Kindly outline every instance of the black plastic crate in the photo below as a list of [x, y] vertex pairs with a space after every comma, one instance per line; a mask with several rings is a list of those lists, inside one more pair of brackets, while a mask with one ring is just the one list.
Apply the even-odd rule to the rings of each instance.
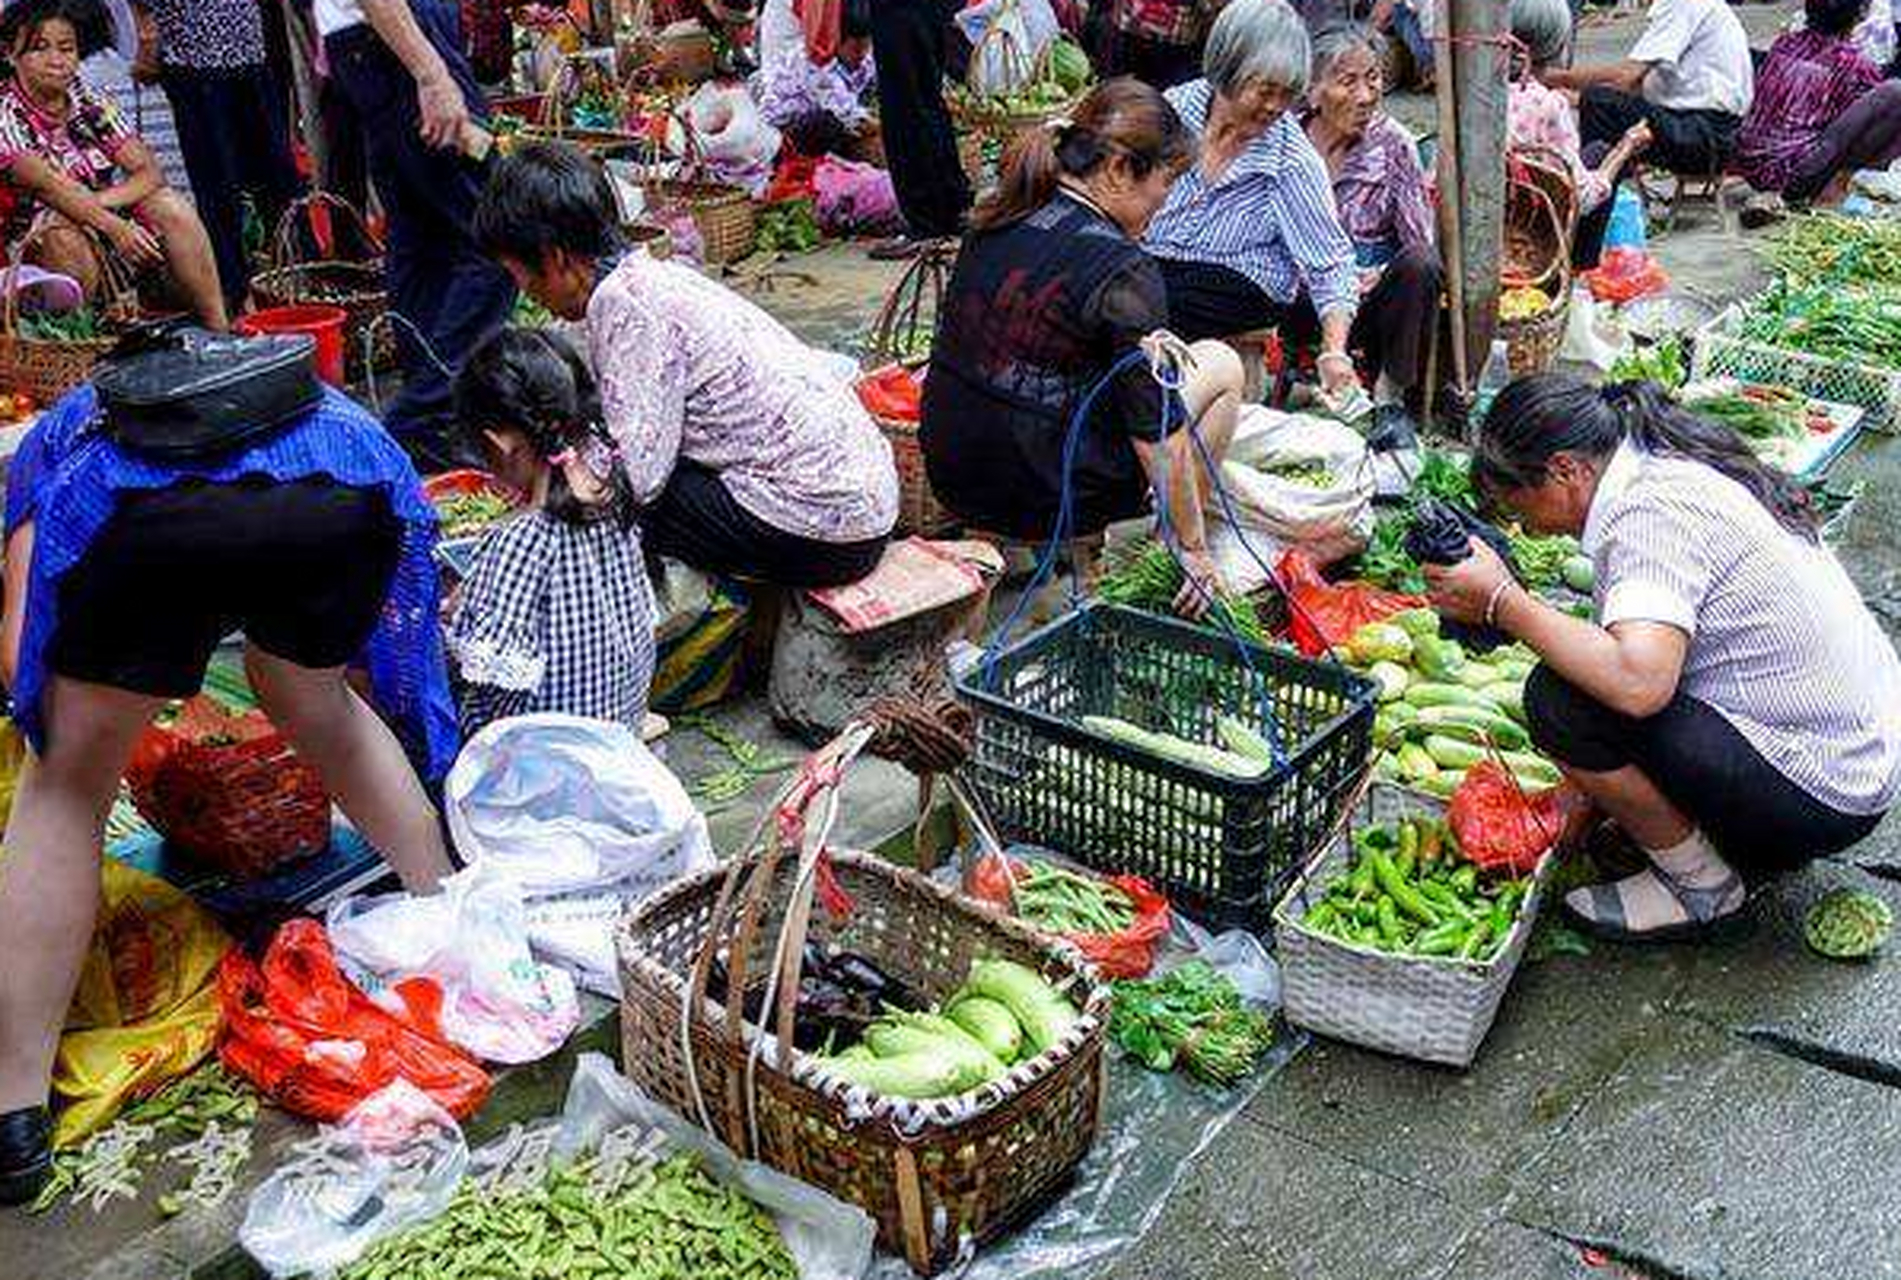
[[[1142, 875], [1168, 894], [1178, 908], [1216, 927], [1266, 928], [1277, 893], [1309, 852], [1316, 848], [1369, 763], [1376, 684], [1344, 668], [1250, 645], [1244, 654], [1235, 640], [1165, 617], [1097, 602], [1049, 625], [957, 677], [957, 691], [977, 712], [976, 744], [966, 775], [1005, 838], [1049, 847], [1100, 871]], [[1278, 726], [1286, 763], [1255, 780], [1244, 781], [1160, 758], [1084, 730], [1081, 716], [1106, 715], [1197, 742], [1216, 743], [1216, 718], [1230, 714], [1263, 732], [1262, 691]]]

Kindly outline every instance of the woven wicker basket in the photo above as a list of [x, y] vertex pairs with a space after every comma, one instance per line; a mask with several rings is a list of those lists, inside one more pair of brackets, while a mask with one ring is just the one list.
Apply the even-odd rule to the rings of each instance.
[[701, 238], [703, 261], [708, 265], [723, 265], [743, 259], [752, 253], [756, 239], [757, 209], [745, 192], [719, 183], [690, 179], [668, 179], [648, 184], [648, 191], [657, 204], [684, 208], [691, 216]]
[[[915, 534], [922, 537], [936, 537], [953, 531], [960, 523], [959, 518], [938, 500], [930, 484], [920, 441], [920, 423], [916, 420], [872, 414], [873, 419], [890, 445], [900, 485], [898, 521], [895, 532]], [[913, 371], [921, 377], [924, 368], [919, 364]]]
[[283, 863], [321, 851], [330, 840], [330, 801], [316, 772], [298, 758], [286, 740], [260, 712], [236, 715], [203, 696], [188, 700], [172, 724], [151, 726], [139, 743], [125, 775], [137, 812], [172, 845], [232, 876], [255, 879]]
[[1506, 255], [1504, 273], [1508, 287], [1527, 285], [1539, 288], [1552, 299], [1552, 305], [1534, 316], [1499, 320], [1497, 335], [1507, 342], [1511, 373], [1515, 378], [1546, 371], [1554, 364], [1568, 326], [1572, 284], [1571, 247], [1575, 238], [1578, 210], [1575, 188], [1567, 163], [1560, 156], [1542, 147], [1514, 148], [1508, 166]]
[[[1490, 961], [1395, 955], [1306, 930], [1300, 922], [1334, 876], [1350, 866], [1350, 841], [1342, 833], [1304, 868], [1273, 913], [1276, 943], [1282, 973], [1284, 1013], [1290, 1023], [1336, 1039], [1411, 1058], [1461, 1067], [1470, 1065], [1485, 1037], [1526, 948], [1555, 865], [1555, 855], [1547, 851], [1534, 872], [1529, 893], [1503, 949]], [[1362, 822], [1384, 822], [1415, 814], [1441, 815], [1444, 805], [1418, 793], [1375, 783], [1360, 812]]]
[[979, 76], [993, 54], [1000, 60], [1005, 81], [1015, 84], [1035, 84], [1047, 78], [1049, 54], [1055, 42], [1046, 45], [1034, 58], [1027, 54], [1012, 27], [1003, 20], [1008, 0], [994, 12], [990, 22], [972, 49], [966, 80], [966, 91], [953, 107], [959, 123], [974, 135], [1007, 144], [1025, 129], [1044, 126], [1051, 120], [1069, 114], [1087, 92], [1075, 94], [1064, 101], [1028, 110], [1006, 110], [979, 88]]
[[[381, 243], [370, 231], [360, 211], [341, 198], [321, 190], [291, 203], [277, 224], [269, 266], [253, 278], [252, 287], [260, 306], [327, 305], [343, 309], [349, 317], [346, 327], [346, 369], [391, 368], [397, 357], [394, 328], [376, 323], [388, 308]], [[299, 218], [316, 206], [336, 213], [353, 226], [363, 243], [374, 247], [376, 257], [362, 260], [302, 258], [294, 237]]]
[[[801, 876], [795, 847], [781, 859], [775, 822], [762, 825], [775, 842], [726, 866], [674, 884], [634, 908], [619, 934], [624, 1071], [649, 1096], [698, 1122], [738, 1150], [860, 1206], [877, 1222], [880, 1241], [924, 1275], [950, 1264], [966, 1238], [982, 1241], [1021, 1223], [1058, 1195], [1093, 1142], [1102, 1111], [1104, 1030], [1109, 995], [1079, 953], [921, 876], [865, 854], [833, 852], [829, 867], [852, 906], [843, 922], [813, 910], [812, 876]], [[870, 1095], [824, 1074], [810, 1056], [792, 1050], [791, 1005], [781, 1005], [776, 1035], [743, 1021], [737, 1008], [748, 975], [767, 971], [783, 931], [789, 965], [781, 973], [781, 992], [795, 991], [807, 936], [852, 948], [935, 1001], [950, 995], [965, 979], [973, 959], [996, 956], [1017, 960], [1068, 986], [1083, 1014], [1062, 1042], [995, 1082], [958, 1098], [916, 1102]], [[863, 731], [855, 727], [816, 756], [795, 786], [820, 801], [803, 809], [816, 820], [832, 790], [817, 780], [846, 768]], [[728, 1005], [703, 997], [714, 952], [725, 951], [734, 976]]]
[[[4, 304], [0, 306], [0, 388], [10, 394], [30, 396], [39, 407], [49, 404], [87, 379], [94, 364], [116, 346], [116, 336], [77, 340], [51, 340], [27, 337], [20, 332], [17, 290], [10, 286], [30, 247], [41, 239], [54, 223], [42, 214], [13, 248], [6, 274]], [[136, 312], [136, 292], [122, 259], [95, 238], [96, 256], [101, 265], [102, 289], [111, 292], [115, 300], [100, 308], [102, 312]]]

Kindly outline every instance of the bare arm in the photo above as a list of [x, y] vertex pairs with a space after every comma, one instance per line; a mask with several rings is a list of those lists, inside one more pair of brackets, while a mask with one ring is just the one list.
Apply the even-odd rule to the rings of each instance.
[[435, 147], [461, 146], [464, 131], [470, 123], [468, 107], [459, 85], [452, 79], [445, 62], [420, 28], [407, 0], [361, 0], [365, 16], [374, 31], [410, 73], [417, 86], [420, 120], [419, 131], [426, 142]]
[[151, 234], [104, 204], [99, 195], [71, 178], [37, 155], [22, 152], [5, 171], [7, 179], [38, 197], [46, 205], [75, 225], [98, 232], [131, 260], [141, 262], [163, 261], [163, 248]]
[[1641, 94], [1644, 81], [1651, 67], [1648, 63], [1625, 60], [1612, 64], [1567, 68], [1547, 68], [1539, 73], [1539, 77], [1547, 86], [1560, 89], [1581, 90], [1592, 87], [1603, 87], [1634, 95]]
[[125, 175], [122, 181], [98, 194], [99, 202], [108, 209], [117, 210], [134, 206], [165, 186], [163, 171], [151, 150], [141, 140], [133, 139], [121, 144], [113, 159]]

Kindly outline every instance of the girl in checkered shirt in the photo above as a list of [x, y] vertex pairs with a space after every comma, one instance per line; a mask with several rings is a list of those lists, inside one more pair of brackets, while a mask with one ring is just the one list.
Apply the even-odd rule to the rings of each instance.
[[462, 681], [461, 722], [467, 736], [499, 718], [542, 712], [558, 712], [623, 723], [638, 732], [644, 720], [654, 664], [654, 600], [645, 570], [633, 492], [602, 421], [594, 381], [577, 352], [559, 337], [539, 330], [509, 328], [497, 333], [472, 352], [455, 384], [456, 415], [468, 441], [485, 453], [494, 476], [527, 499], [525, 510], [489, 530], [479, 548], [449, 626], [449, 647]]

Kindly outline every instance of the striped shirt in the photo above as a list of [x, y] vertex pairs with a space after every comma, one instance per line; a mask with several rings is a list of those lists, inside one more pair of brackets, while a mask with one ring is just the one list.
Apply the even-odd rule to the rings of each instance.
[[[1284, 114], [1245, 149], [1214, 184], [1193, 166], [1177, 179], [1146, 234], [1145, 247], [1157, 257], [1227, 266], [1247, 277], [1277, 303], [1292, 304], [1304, 286], [1319, 314], [1356, 311], [1360, 293], [1355, 248], [1339, 220], [1328, 170], [1292, 113]], [[1190, 129], [1198, 133], [1205, 127], [1214, 92], [1203, 78], [1172, 89], [1165, 95]]]
[[1583, 546], [1597, 565], [1597, 621], [1607, 628], [1622, 621], [1662, 622], [1690, 636], [1678, 690], [1716, 710], [1777, 770], [1823, 804], [1850, 815], [1879, 814], [1901, 797], [1901, 660], [1831, 551], [1792, 535], [1742, 486], [1697, 462], [1643, 453], [1628, 443], [1620, 447], [1599, 483], [1583, 531]]

